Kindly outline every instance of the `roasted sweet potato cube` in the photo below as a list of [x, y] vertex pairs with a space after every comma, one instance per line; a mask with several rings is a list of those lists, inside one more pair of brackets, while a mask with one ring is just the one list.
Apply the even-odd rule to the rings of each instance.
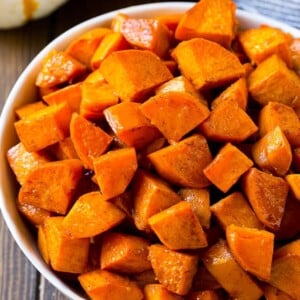
[[70, 124], [70, 135], [75, 149], [77, 154], [83, 163], [86, 168], [93, 169], [93, 160], [102, 155], [106, 151], [113, 139], [112, 137], [99, 127], [90, 122], [80, 115], [73, 113], [72, 118]]
[[217, 300], [221, 299], [217, 292], [213, 290], [205, 290], [201, 291], [198, 291], [189, 293], [187, 300]]
[[269, 102], [278, 102], [295, 107], [300, 105], [300, 78], [294, 71], [288, 68], [286, 64], [278, 55], [275, 54], [265, 59], [262, 63], [260, 63], [257, 67], [248, 77], [248, 88], [251, 95], [255, 101], [262, 105], [266, 105]]
[[160, 283], [164, 285], [168, 290], [174, 293], [181, 295], [186, 295], [189, 291], [192, 285], [193, 278], [197, 270], [197, 266], [199, 258], [198, 255], [179, 252], [171, 250], [164, 246], [160, 244], [152, 244], [149, 248], [149, 259], [152, 265], [154, 272]]
[[106, 119], [113, 131], [122, 142], [131, 147], [134, 147], [138, 149], [142, 148], [156, 139], [162, 135], [157, 128], [151, 124], [149, 120], [144, 116], [140, 109], [142, 104], [138, 103], [130, 102], [124, 102], [105, 109], [104, 114]]
[[16, 122], [15, 123], [15, 128], [18, 136], [20, 140], [23, 144], [26, 150], [30, 152], [38, 151], [56, 143], [57, 142], [69, 136], [69, 126], [71, 118], [72, 111], [67, 103], [60, 103], [62, 104], [48, 106], [35, 112], [31, 114], [27, 117]]
[[269, 102], [267, 105], [262, 108], [259, 114], [259, 119], [258, 124], [260, 136], [263, 136], [278, 126], [280, 127], [289, 142], [292, 147], [300, 147], [300, 121], [295, 112], [292, 108], [287, 105], [280, 103], [273, 102]]
[[300, 201], [300, 174], [288, 174], [285, 178], [289, 185], [290, 189], [292, 192], [295, 198]]
[[241, 142], [245, 140], [254, 134], [258, 129], [256, 125], [247, 113], [238, 105], [236, 101], [231, 100], [227, 101], [223, 101], [212, 110], [210, 114], [206, 120], [200, 124], [199, 128], [202, 133], [208, 138], [215, 141], [220, 142], [228, 142], [237, 143]]
[[149, 231], [148, 218], [157, 213], [177, 203], [181, 200], [179, 196], [175, 193], [167, 183], [158, 177], [152, 174], [142, 170], [138, 170], [135, 177], [133, 182], [134, 200], [134, 207], [133, 214], [134, 220], [136, 227], [140, 230], [144, 230]]
[[29, 173], [20, 190], [19, 189], [18, 201], [22, 204], [28, 204], [60, 214], [66, 214], [72, 202], [75, 190], [79, 181], [82, 176], [83, 166], [80, 160], [76, 159], [71, 159], [69, 160], [64, 160], [45, 163], [35, 168]]
[[145, 285], [143, 290], [144, 292], [144, 299], [147, 300], [182, 300], [184, 299], [180, 296], [173, 293], [165, 288], [164, 285], [160, 284], [148, 284], [146, 285]]
[[259, 299], [262, 295], [262, 291], [259, 287], [247, 273], [240, 266], [236, 261], [233, 256], [228, 246], [224, 240], [220, 240], [220, 241], [212, 246], [206, 251], [202, 257], [203, 262], [206, 267], [209, 271], [218, 281], [224, 289], [228, 292], [230, 296], [236, 299]]
[[159, 85], [173, 78], [173, 76], [165, 64], [159, 58], [159, 57], [152, 52], [145, 50], [130, 49], [128, 50], [118, 51], [114, 52], [101, 62], [100, 70], [106, 80], [112, 87], [122, 101], [132, 101], [141, 102]]
[[182, 198], [181, 199], [190, 203], [193, 210], [199, 220], [201, 225], [206, 228], [209, 228], [210, 226], [211, 213], [210, 210], [210, 194], [208, 189], [199, 189], [187, 188], [183, 188], [178, 191], [178, 195]]
[[262, 285], [262, 287], [266, 300], [292, 300], [294, 299], [282, 291], [274, 287], [267, 283], [266, 283]]
[[213, 160], [203, 171], [206, 177], [216, 186], [225, 193], [239, 180], [240, 176], [246, 172], [253, 164], [252, 160], [251, 160], [242, 152], [236, 147], [230, 143], [226, 143], [219, 151]]
[[150, 246], [149, 241], [141, 237], [136, 236], [127, 234], [114, 232], [110, 232], [105, 235], [102, 240], [100, 260], [101, 269], [103, 269], [111, 271], [115, 271], [119, 273], [134, 274], [143, 272], [151, 269], [151, 264], [147, 257], [149, 253], [148, 248]]
[[203, 90], [223, 86], [233, 82], [245, 74], [245, 70], [238, 59], [237, 56], [217, 43], [201, 38], [194, 38], [189, 40], [181, 42], [172, 52], [172, 56], [177, 62], [181, 73], [193, 83], [197, 89]]
[[170, 30], [173, 35], [179, 23], [181, 18], [183, 17], [183, 13], [179, 13], [181, 12], [177, 13], [164, 14], [156, 16], [155, 19], [159, 20], [160, 21]]
[[43, 224], [40, 224], [38, 227], [37, 244], [38, 248], [43, 259], [48, 265], [50, 264], [50, 260], [49, 255], [47, 242], [46, 237], [45, 228]]
[[[268, 281], [270, 279], [272, 259], [273, 258], [274, 240], [274, 234], [270, 232], [265, 230], [261, 230], [254, 228], [241, 227], [233, 224], [226, 227], [226, 239], [231, 252], [235, 259], [240, 265], [244, 270], [252, 274], [258, 278], [264, 281]], [[255, 245], [255, 248], [252, 246]]]
[[203, 248], [208, 245], [206, 237], [202, 227], [197, 217], [193, 211], [190, 203], [184, 201], [180, 201], [180, 202], [152, 216], [148, 220], [149, 224], [151, 228], [158, 237], [161, 242], [170, 249], [175, 250], [192, 249]]
[[229, 48], [234, 37], [235, 36], [236, 22], [235, 12], [236, 6], [231, 0], [218, 0], [214, 1], [206, 0], [201, 0], [190, 9], [185, 12], [178, 25], [175, 32], [175, 37], [180, 40], [187, 40], [198, 37], [204, 38], [218, 43], [227, 48]]
[[226, 227], [232, 224], [239, 226], [262, 229], [262, 225], [251, 208], [249, 204], [245, 198], [242, 193], [235, 191], [229, 195], [212, 205], [210, 209], [221, 225], [224, 230], [226, 230]]
[[143, 300], [143, 293], [141, 289], [132, 281], [128, 278], [105, 270], [97, 269], [79, 275], [78, 278], [81, 285], [84, 290], [88, 295], [91, 299], [100, 300], [104, 299], [117, 300], [123, 299], [124, 300]]
[[[185, 135], [191, 131], [204, 121], [209, 115], [209, 109], [196, 98], [187, 93], [181, 92], [170, 91], [152, 97], [142, 104], [140, 108], [142, 112], [150, 121], [152, 125], [156, 126], [170, 143], [177, 142]], [[174, 122], [174, 116], [176, 116], [176, 122]]]
[[22, 215], [24, 217], [33, 225], [36, 226], [38, 226], [44, 223], [44, 220], [49, 217], [53, 214], [49, 211], [35, 206], [30, 204], [23, 204], [18, 201], [17, 200], [16, 206], [18, 210]]
[[137, 169], [137, 161], [136, 152], [134, 148], [130, 147], [129, 148], [119, 149], [110, 151], [94, 159], [94, 168], [96, 179], [101, 191], [101, 193], [105, 199], [110, 199], [119, 195], [124, 192], [131, 181]]
[[59, 216], [57, 217], [50, 217], [46, 219], [44, 224], [45, 234], [50, 263], [51, 267], [56, 271], [72, 273], [81, 273], [85, 271], [87, 267], [89, 250], [90, 242], [89, 238], [83, 238], [77, 239], [68, 237], [65, 233], [62, 224], [64, 217]]
[[279, 229], [283, 215], [286, 201], [288, 193], [288, 184], [283, 178], [272, 175], [259, 170], [253, 167], [244, 175], [243, 182], [243, 189], [255, 213], [258, 218], [265, 226], [271, 230], [275, 231]]
[[93, 237], [110, 229], [119, 224], [125, 217], [125, 213], [118, 208], [113, 204], [108, 201], [105, 201], [99, 192], [93, 192], [87, 193], [78, 198], [70, 210], [65, 217], [62, 224], [66, 234], [72, 238], [84, 238]]
[[23, 105], [15, 110], [15, 112], [17, 116], [19, 119], [23, 119], [30, 115], [30, 114], [35, 112], [46, 107], [47, 105], [42, 101], [38, 101], [34, 102]]
[[58, 160], [71, 159], [79, 158], [76, 151], [72, 140], [71, 137], [68, 137], [51, 146], [47, 148], [53, 156], [55, 158]]
[[175, 144], [163, 148], [150, 154], [147, 156], [160, 176], [173, 183], [183, 187], [200, 188], [206, 187], [210, 185], [208, 180], [203, 173], [203, 169], [212, 161], [212, 156], [205, 137], [199, 134], [195, 134], [182, 140]]
[[300, 240], [298, 239], [283, 246], [275, 251], [272, 265], [271, 276], [269, 283], [273, 286], [284, 292], [294, 299], [298, 299], [300, 294], [300, 279], [299, 275], [300, 269]]
[[152, 268], [151, 269], [137, 274], [134, 274], [132, 277], [135, 282], [142, 288], [146, 285], [149, 284], [157, 284], [158, 282], [158, 281]]

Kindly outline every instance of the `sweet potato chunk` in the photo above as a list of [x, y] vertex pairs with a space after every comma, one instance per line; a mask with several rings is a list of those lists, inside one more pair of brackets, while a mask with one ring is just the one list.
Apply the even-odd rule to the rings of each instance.
[[222, 147], [213, 160], [203, 171], [206, 177], [216, 186], [225, 193], [237, 182], [241, 175], [245, 173], [253, 164], [252, 160], [251, 160], [242, 152], [236, 147], [229, 142]]
[[[155, 126], [159, 129], [170, 143], [177, 142], [186, 134], [195, 128], [207, 118], [209, 114], [209, 109], [196, 98], [187, 93], [170, 91], [172, 92], [166, 92], [152, 97], [141, 105], [141, 111], [151, 122]], [[174, 122], [174, 116], [176, 116], [176, 122]]]
[[177, 203], [181, 200], [179, 196], [171, 189], [169, 185], [158, 177], [154, 176], [154, 175], [144, 171], [138, 170], [135, 177], [133, 184], [134, 198], [134, 210], [133, 214], [134, 220], [136, 227], [140, 230], [144, 230], [149, 231], [148, 218], [157, 213]]
[[209, 0], [200, 0], [192, 8], [185, 12], [178, 25], [175, 32], [175, 37], [180, 40], [187, 40], [198, 37], [204, 38], [218, 43], [227, 48], [229, 48], [234, 37], [236, 24], [235, 13], [236, 6], [231, 0], [217, 0], [213, 1]]
[[131, 49], [127, 50], [119, 51], [114, 52], [101, 62], [100, 70], [104, 77], [121, 99], [123, 101], [134, 101], [139, 102], [145, 99], [149, 93], [162, 83], [169, 80], [173, 77], [166, 65], [153, 53], [147, 50], [142, 50]]
[[16, 204], [18, 210], [22, 215], [24, 217], [33, 225], [36, 226], [38, 226], [44, 223], [44, 220], [49, 217], [53, 214], [49, 211], [35, 206], [30, 204], [21, 204], [18, 200]]
[[43, 259], [46, 263], [46, 264], [50, 265], [50, 261], [48, 249], [46, 237], [45, 228], [43, 224], [40, 224], [38, 227], [38, 231], [37, 244], [38, 248]]
[[236, 299], [258, 299], [262, 296], [262, 292], [258, 285], [254, 282], [251, 278], [239, 265], [235, 260], [228, 246], [225, 241], [221, 240], [209, 248], [205, 253], [202, 258], [204, 264], [209, 271], [218, 281], [224, 289], [228, 292], [230, 296]]
[[193, 82], [196, 88], [201, 90], [211, 88], [223, 86], [233, 82], [245, 74], [245, 70], [236, 56], [231, 52], [214, 42], [201, 38], [194, 38], [190, 40], [181, 42], [172, 52], [172, 57], [177, 61], [179, 68], [183, 75]]
[[268, 228], [274, 231], [278, 230], [280, 226], [284, 211], [286, 201], [288, 193], [288, 185], [284, 179], [272, 175], [261, 171], [255, 168], [251, 168], [244, 176], [243, 188], [246, 195], [251, 205], [259, 220]]
[[294, 299], [282, 291], [274, 287], [269, 284], [265, 283], [267, 284], [262, 285], [262, 290], [263, 288], [265, 298], [268, 300], [292, 300]]
[[192, 254], [188, 254], [171, 250], [164, 246], [159, 244], [154, 244], [149, 247], [149, 259], [151, 263], [156, 276], [161, 284], [167, 288], [170, 291], [180, 295], [186, 295], [189, 291], [192, 285], [192, 281], [195, 274], [197, 270], [197, 264], [199, 259], [198, 255]]
[[207, 242], [205, 234], [199, 221], [192, 209], [191, 204], [185, 201], [180, 201], [180, 202], [152, 216], [148, 220], [149, 224], [151, 228], [155, 233], [158, 237], [161, 242], [170, 249], [174, 250], [191, 249], [203, 248], [207, 246]]
[[67, 235], [73, 238], [82, 238], [93, 237], [108, 230], [109, 229], [119, 224], [125, 217], [125, 213], [120, 210], [113, 204], [107, 201], [105, 201], [99, 192], [91, 192], [85, 194], [78, 198], [68, 213], [65, 217], [62, 223], [64, 229]]
[[285, 178], [289, 185], [290, 189], [292, 192], [295, 198], [300, 201], [300, 174], [288, 174]]
[[18, 199], [21, 204], [29, 204], [54, 212], [61, 214], [66, 214], [70, 206], [75, 189], [82, 175], [83, 166], [80, 160], [76, 159], [71, 159], [69, 160], [65, 160], [45, 163], [37, 167], [30, 172], [26, 178], [19, 192]]
[[114, 232], [112, 232], [105, 235], [102, 241], [100, 260], [101, 269], [103, 269], [111, 271], [115, 271], [120, 273], [133, 274], [140, 273], [151, 269], [151, 264], [148, 258], [149, 250], [148, 252], [149, 243], [147, 240], [137, 236]]
[[47, 148], [53, 156], [55, 158], [58, 160], [71, 159], [77, 159], [79, 158], [76, 151], [72, 140], [71, 137], [68, 137], [51, 146]]
[[[274, 234], [268, 231], [264, 230], [260, 230], [253, 228], [242, 227], [232, 224], [226, 227], [226, 239], [230, 249], [233, 255], [236, 260], [244, 270], [254, 275], [260, 279], [266, 281], [270, 279], [272, 259], [273, 258], [274, 238]], [[255, 248], [252, 247], [255, 245]]]
[[196, 134], [173, 145], [168, 146], [152, 153], [147, 156], [159, 174], [164, 178], [172, 183], [185, 187], [200, 188], [207, 187], [210, 183], [203, 173], [203, 169], [211, 162], [212, 158], [206, 139], [201, 134]]
[[132, 281], [128, 278], [105, 270], [95, 269], [97, 270], [90, 271], [86, 273], [80, 274], [78, 278], [81, 285], [85, 291], [91, 299], [100, 300], [104, 299], [115, 300], [143, 300], [143, 294], [140, 288]]
[[23, 119], [30, 115], [31, 114], [37, 111], [46, 107], [47, 105], [42, 101], [36, 101], [38, 102], [34, 102], [23, 105], [21, 107], [17, 108], [15, 112], [18, 118], [19, 119]]
[[144, 286], [144, 292], [145, 300], [182, 300], [184, 299], [180, 296], [167, 290], [162, 284], [148, 284]]

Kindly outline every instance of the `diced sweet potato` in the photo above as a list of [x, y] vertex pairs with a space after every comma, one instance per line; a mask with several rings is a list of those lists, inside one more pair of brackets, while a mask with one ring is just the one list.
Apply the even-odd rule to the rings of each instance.
[[32, 225], [37, 226], [43, 224], [44, 220], [49, 217], [53, 214], [49, 211], [35, 206], [30, 204], [21, 204], [18, 200], [16, 204], [18, 210]]
[[291, 106], [299, 106], [300, 102], [300, 78], [293, 70], [289, 69], [283, 60], [277, 55], [275, 54], [265, 59], [262, 63], [260, 63], [257, 67], [248, 77], [248, 88], [251, 95], [255, 101], [262, 105], [265, 105], [269, 102], [279, 102]]
[[184, 299], [180, 296], [167, 290], [162, 284], [148, 284], [143, 288], [145, 300], [182, 300]]
[[171, 250], [164, 246], [159, 244], [154, 244], [149, 247], [149, 259], [152, 265], [154, 271], [160, 283], [164, 286], [170, 291], [177, 294], [182, 295], [186, 295], [189, 291], [192, 285], [193, 278], [197, 270], [197, 264], [199, 259], [198, 255], [179, 252]]
[[113, 139], [113, 138], [100, 128], [76, 113], [73, 113], [72, 118], [70, 124], [70, 133], [73, 144], [77, 154], [83, 163], [86, 168], [93, 169], [93, 160], [101, 155], [106, 151]]
[[199, 291], [193, 292], [189, 294], [187, 300], [217, 300], [221, 299], [216, 291], [212, 290], [205, 290], [203, 291]]
[[294, 196], [299, 202], [300, 200], [300, 174], [288, 174], [285, 178], [289, 185], [290, 189]]
[[215, 279], [203, 264], [199, 264], [198, 269], [193, 279], [193, 284], [191, 290], [194, 291], [214, 290], [217, 290], [221, 288], [221, 286], [219, 282]]
[[[270, 232], [265, 230], [261, 230], [254, 228], [241, 227], [233, 224], [226, 227], [226, 239], [230, 249], [233, 255], [236, 260], [244, 270], [252, 274], [260, 279], [267, 282], [270, 278], [274, 244], [274, 234]], [[256, 246], [253, 248], [254, 244]]]
[[239, 60], [233, 53], [214, 42], [201, 38], [194, 38], [189, 40], [181, 42], [172, 52], [172, 56], [177, 62], [181, 73], [189, 79], [194, 84], [196, 88], [201, 90], [211, 88], [223, 86], [233, 82], [244, 75], [245, 71]]
[[[159, 129], [170, 143], [177, 142], [185, 135], [191, 131], [204, 121], [209, 115], [209, 109], [196, 98], [187, 93], [171, 91], [153, 96], [141, 105], [141, 112], [149, 119], [151, 123]], [[174, 116], [176, 116], [176, 122], [174, 122]]]
[[101, 191], [101, 193], [105, 199], [110, 199], [119, 195], [124, 192], [131, 181], [137, 169], [137, 160], [136, 153], [134, 148], [130, 147], [130, 148], [119, 149], [110, 151], [94, 159], [94, 168], [96, 179]]
[[53, 156], [54, 157], [58, 160], [69, 159], [77, 159], [79, 158], [76, 151], [72, 140], [71, 137], [68, 137], [64, 139], [55, 144], [50, 146], [47, 148]]
[[226, 143], [220, 150], [217, 154], [213, 160], [203, 171], [206, 177], [216, 186], [225, 193], [237, 182], [241, 175], [245, 173], [253, 164], [252, 160], [251, 160], [242, 152], [236, 147], [230, 143]]
[[243, 189], [256, 215], [261, 222], [268, 228], [274, 231], [278, 230], [280, 226], [284, 211], [286, 201], [288, 193], [288, 185], [286, 181], [280, 177], [277, 177], [259, 170], [256, 168], [251, 168], [244, 176]]
[[177, 203], [181, 200], [179, 196], [172, 190], [168, 184], [159, 178], [147, 172], [138, 169], [133, 183], [134, 199], [134, 210], [133, 214], [134, 220], [136, 227], [140, 230], [144, 230], [149, 231], [148, 218], [157, 213]]
[[83, 166], [80, 160], [76, 159], [71, 159], [69, 160], [65, 160], [45, 163], [35, 168], [29, 173], [20, 190], [19, 191], [18, 199], [21, 204], [28, 204], [54, 212], [61, 214], [65, 214], [68, 210], [72, 201], [72, 197], [75, 189], [82, 175]]
[[78, 198], [68, 213], [65, 217], [62, 224], [66, 234], [72, 238], [82, 238], [93, 237], [108, 230], [113, 227], [119, 224], [125, 217], [125, 213], [119, 209], [113, 204], [108, 201], [105, 201], [99, 192], [92, 192], [85, 194]]
[[213, 214], [218, 220], [224, 230], [226, 230], [226, 227], [232, 224], [239, 226], [262, 229], [262, 225], [259, 221], [245, 198], [242, 193], [236, 191], [231, 194], [220, 200], [211, 206], [211, 210]]
[[185, 201], [180, 201], [180, 202], [152, 216], [148, 220], [149, 224], [151, 228], [155, 233], [158, 237], [161, 242], [170, 249], [174, 250], [191, 249], [203, 248], [207, 246], [207, 242], [205, 234], [199, 221], [192, 209], [191, 204]]
[[185, 187], [198, 188], [208, 187], [210, 183], [203, 173], [203, 169], [213, 160], [205, 137], [199, 134], [195, 134], [173, 145], [168, 146], [152, 153], [147, 156], [159, 174], [161, 176], [172, 183]]
[[38, 230], [37, 245], [43, 259], [48, 265], [50, 264], [50, 260], [49, 255], [47, 243], [45, 229], [44, 225], [40, 224], [38, 227]]
[[183, 13], [173, 13], [169, 14], [164, 14], [156, 16], [155, 19], [159, 20], [161, 22], [173, 33], [174, 33], [179, 23], [181, 18], [183, 17]]
[[282, 291], [274, 287], [269, 284], [266, 283], [262, 285], [262, 288], [264, 292], [264, 297], [265, 295], [266, 300], [291, 300], [295, 299], [291, 297]]
[[26, 150], [30, 152], [38, 151], [47, 147], [69, 136], [69, 126], [71, 118], [72, 111], [67, 103], [61, 103], [61, 104], [49, 106], [39, 110], [25, 118], [16, 122], [15, 123], [15, 128], [17, 133], [20, 140], [23, 144]]
[[252, 278], [243, 270], [235, 260], [228, 246], [225, 241], [221, 240], [219, 242], [209, 248], [205, 253], [202, 258], [204, 264], [209, 271], [218, 281], [224, 289], [228, 292], [230, 296], [236, 299], [258, 299], [262, 296], [262, 292], [258, 285], [254, 282]]
[[141, 104], [132, 102], [124, 102], [119, 104], [111, 106], [104, 111], [105, 118], [114, 132], [120, 140], [128, 146], [138, 149], [142, 148], [156, 139], [161, 136], [161, 135], [158, 129], [150, 123], [150, 121], [145, 117], [141, 111]]
[[181, 19], [175, 32], [175, 37], [180, 40], [188, 40], [193, 38], [200, 37], [216, 42], [227, 48], [229, 48], [234, 37], [235, 36], [236, 22], [235, 12], [236, 6], [231, 0], [201, 0], [185, 13]]
[[104, 77], [121, 99], [123, 101], [133, 101], [140, 102], [146, 98], [148, 94], [161, 84], [169, 80], [173, 77], [171, 73], [164, 63], [153, 53], [147, 50], [142, 50], [131, 49], [114, 52], [101, 62], [100, 70]]
[[158, 282], [158, 281], [152, 268], [151, 269], [137, 274], [134, 274], [132, 277], [135, 282], [142, 288], [144, 288], [145, 285], [152, 284], [157, 284]]
[[30, 115], [30, 114], [35, 112], [46, 107], [46, 104], [42, 101], [36, 101], [38, 102], [34, 102], [23, 105], [15, 110], [16, 114], [19, 119], [23, 119]]
[[103, 237], [101, 249], [100, 260], [101, 269], [118, 272], [120, 273], [133, 274], [140, 273], [151, 269], [151, 264], [148, 258], [149, 250], [148, 252], [149, 242], [145, 239], [137, 236], [114, 232], [110, 232], [112, 233], [108, 233]]
[[143, 300], [143, 293], [141, 289], [132, 281], [128, 278], [105, 270], [97, 269], [86, 273], [80, 274], [78, 278], [81, 285], [85, 291], [91, 299], [100, 300], [104, 299], [115, 300]]

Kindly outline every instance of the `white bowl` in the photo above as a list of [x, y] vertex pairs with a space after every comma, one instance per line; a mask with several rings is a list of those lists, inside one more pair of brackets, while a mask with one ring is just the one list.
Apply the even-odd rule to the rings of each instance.
[[[17, 138], [14, 127], [15, 115], [15, 109], [19, 106], [35, 99], [36, 91], [34, 84], [36, 76], [40, 68], [44, 56], [52, 49], [63, 49], [75, 38], [84, 32], [97, 26], [108, 26], [115, 15], [120, 11], [134, 17], [150, 17], [165, 14], [184, 12], [196, 3], [180, 2], [163, 2], [133, 6], [101, 15], [84, 22], [67, 31], [55, 39], [48, 45], [37, 55], [23, 72], [15, 84], [7, 99], [2, 112], [0, 122], [0, 207], [5, 221], [14, 239], [25, 255], [39, 272], [53, 285], [61, 292], [73, 300], [84, 299], [80, 292], [74, 290], [66, 283], [61, 280], [44, 262], [40, 255], [30, 230], [26, 227], [15, 206], [15, 201], [17, 194], [17, 185], [6, 159], [6, 153], [8, 149], [17, 143]], [[300, 37], [300, 31], [275, 20], [259, 15], [243, 11], [237, 10], [237, 15], [241, 27], [244, 28], [256, 27], [263, 23], [275, 27], [280, 28], [296, 37]]]

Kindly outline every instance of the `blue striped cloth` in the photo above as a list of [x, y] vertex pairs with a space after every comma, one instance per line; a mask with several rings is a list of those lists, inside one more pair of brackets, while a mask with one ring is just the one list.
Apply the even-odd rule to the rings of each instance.
[[266, 16], [271, 17], [279, 21], [281, 21], [296, 28], [300, 28], [300, 0], [235, 0], [234, 2], [236, 3], [238, 8], [253, 12], [259, 13]]

